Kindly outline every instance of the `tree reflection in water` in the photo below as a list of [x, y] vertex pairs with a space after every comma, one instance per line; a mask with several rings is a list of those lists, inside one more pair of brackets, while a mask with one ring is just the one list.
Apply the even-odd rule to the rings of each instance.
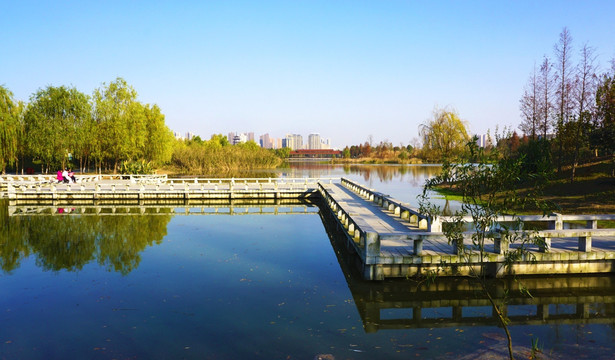
[[346, 174], [357, 174], [361, 175], [365, 182], [369, 182], [371, 178], [375, 178], [381, 182], [390, 182], [399, 178], [403, 178], [407, 176], [418, 181], [414, 186], [422, 187], [425, 178], [429, 178], [439, 174], [441, 169], [439, 165], [429, 166], [431, 165], [403, 165], [399, 166], [385, 165], [368, 165], [360, 164], [358, 165], [344, 165], [343, 169]]
[[159, 244], [167, 233], [167, 225], [173, 215], [152, 216], [136, 214], [128, 214], [121, 216], [37, 216], [9, 217], [6, 204], [0, 201], [0, 268], [5, 272], [10, 272], [18, 268], [22, 260], [34, 253], [37, 265], [46, 270], [57, 271], [63, 270], [74, 271], [82, 269], [84, 265], [94, 261], [108, 270], [127, 274], [137, 267], [140, 261], [140, 254], [145, 248], [154, 244]]

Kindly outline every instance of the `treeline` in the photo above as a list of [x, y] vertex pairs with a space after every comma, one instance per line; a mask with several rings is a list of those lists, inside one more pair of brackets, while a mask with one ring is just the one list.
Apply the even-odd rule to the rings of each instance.
[[413, 140], [414, 146], [410, 144], [406, 145], [394, 146], [391, 142], [383, 141], [373, 146], [371, 139], [362, 144], [346, 147], [343, 151], [343, 158], [360, 159], [364, 162], [409, 163], [450, 161], [464, 155], [466, 151], [465, 144], [471, 139], [468, 134], [466, 122], [462, 121], [454, 109], [434, 108], [433, 117], [419, 126], [419, 134], [423, 141], [422, 148], [418, 139]]
[[108, 84], [104, 83], [89, 96], [72, 87], [60, 86], [49, 86], [32, 94], [28, 103], [15, 101], [12, 92], [4, 86], [0, 86], [0, 169], [4, 175], [8, 168], [18, 173], [33, 171], [47, 173], [66, 167], [78, 168], [83, 172], [93, 169], [98, 172], [150, 173], [163, 166], [173, 172], [196, 174], [215, 174], [259, 168], [274, 168], [289, 154], [262, 149], [254, 142], [231, 146], [225, 136], [215, 135], [206, 142], [198, 137], [190, 141], [176, 140], [165, 122], [165, 117], [157, 105], [144, 104], [137, 100], [137, 92], [121, 77]]
[[40, 171], [45, 173], [67, 166], [79, 167], [81, 171], [91, 168], [117, 171], [119, 165], [124, 161], [146, 161], [156, 165], [161, 165], [170, 161], [175, 141], [172, 133], [166, 125], [164, 116], [157, 105], [143, 104], [137, 100], [137, 92], [120, 77], [108, 84], [104, 83], [89, 96], [72, 87], [62, 86], [48, 86], [33, 93], [27, 104], [15, 101], [12, 92], [0, 85], [0, 170], [5, 173], [8, 166], [23, 174], [25, 164], [29, 161], [40, 166]]
[[343, 159], [361, 159], [367, 162], [405, 163], [410, 161], [417, 156], [413, 146], [400, 144], [399, 146], [395, 146], [387, 140], [385, 140], [373, 145], [373, 141], [367, 141], [363, 144], [347, 146], [343, 149], [342, 153]]
[[577, 167], [580, 163], [601, 157], [610, 157], [615, 160], [615, 57], [607, 70], [601, 72], [596, 55], [596, 50], [587, 44], [575, 48], [572, 36], [568, 29], [564, 27], [554, 48], [553, 59], [545, 54], [539, 67], [534, 66], [520, 100], [520, 108], [522, 115], [521, 129], [529, 142], [538, 141], [546, 142], [547, 154], [553, 161], [554, 168], [560, 173], [565, 166], [571, 169], [571, 181], [574, 181]]

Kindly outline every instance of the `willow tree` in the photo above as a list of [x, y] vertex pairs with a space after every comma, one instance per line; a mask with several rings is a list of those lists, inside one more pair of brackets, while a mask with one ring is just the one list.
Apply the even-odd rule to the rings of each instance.
[[420, 133], [424, 141], [423, 149], [429, 158], [438, 160], [445, 159], [449, 159], [464, 152], [464, 148], [469, 139], [465, 123], [454, 110], [436, 109], [433, 114], [433, 118], [419, 127]]
[[147, 134], [143, 151], [144, 159], [160, 165], [169, 162], [172, 156], [175, 139], [171, 130], [165, 125], [165, 118], [158, 106], [154, 104], [153, 106], [147, 105], [144, 108], [145, 122]]
[[6, 167], [14, 165], [18, 159], [19, 146], [21, 134], [19, 121], [20, 111], [20, 104], [13, 99], [13, 93], [4, 86], [0, 84], [0, 169], [4, 175], [6, 172]]
[[[137, 92], [123, 79], [118, 77], [116, 80], [107, 84], [103, 83], [101, 88], [95, 90], [94, 95], [94, 117], [98, 125], [98, 132], [97, 153], [100, 160], [108, 159], [113, 165], [114, 172], [117, 172], [117, 168], [120, 161], [128, 159], [131, 154], [137, 150], [132, 147], [139, 142], [133, 139], [140, 136], [140, 132], [145, 130], [140, 125], [140, 121], [131, 118], [140, 111], [136, 105]], [[136, 124], [137, 128], [130, 128]]]
[[63, 86], [57, 87], [49, 86], [44, 89], [40, 89], [32, 95], [24, 116], [24, 125], [28, 149], [33, 158], [42, 160], [44, 171], [48, 171], [50, 166], [65, 166], [68, 159], [69, 154], [74, 154], [74, 149], [78, 148], [80, 143], [84, 140], [80, 131], [84, 122], [88, 121], [91, 111], [91, 107], [88, 96], [73, 88]]

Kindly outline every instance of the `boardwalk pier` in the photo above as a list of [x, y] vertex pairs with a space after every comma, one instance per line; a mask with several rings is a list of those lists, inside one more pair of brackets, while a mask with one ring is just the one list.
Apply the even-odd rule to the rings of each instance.
[[[477, 250], [468, 258], [458, 252], [460, 246], [469, 246], [469, 240], [462, 244], [449, 244], [441, 230], [449, 218], [430, 218], [412, 206], [347, 179], [278, 178], [224, 179], [188, 178], [171, 179], [164, 176], [95, 175], [81, 178], [81, 182], [76, 184], [59, 184], [52, 177], [0, 177], [0, 189], [13, 205], [37, 204], [54, 206], [59, 203], [87, 203], [130, 202], [143, 206], [160, 202], [172, 202], [189, 209], [210, 201], [278, 201], [303, 199], [318, 202], [322, 212], [329, 214], [328, 218], [338, 226], [346, 244], [346, 251], [353, 254], [364, 279], [371, 280], [422, 275], [429, 273], [448, 276], [464, 276], [469, 274], [470, 268], [483, 265], [494, 278], [509, 275], [603, 273], [615, 272], [615, 229], [612, 225], [615, 215], [577, 215], [521, 216], [521, 220], [542, 223], [544, 229], [536, 231], [535, 235], [545, 239], [546, 246], [542, 248], [529, 248], [530, 255], [508, 268], [504, 267], [505, 253], [515, 246], [496, 234], [486, 247], [487, 253], [482, 264]], [[14, 211], [15, 215], [37, 212], [31, 209]], [[501, 217], [500, 222], [514, 221], [513, 217]], [[464, 234], [467, 240], [472, 236], [469, 232]]]

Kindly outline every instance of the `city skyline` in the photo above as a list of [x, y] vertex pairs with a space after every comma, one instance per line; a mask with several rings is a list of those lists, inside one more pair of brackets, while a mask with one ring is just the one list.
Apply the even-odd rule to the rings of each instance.
[[1, 40], [4, 51], [0, 81], [23, 102], [41, 87], [68, 85], [91, 96], [93, 90], [122, 76], [138, 92], [140, 101], [159, 104], [169, 128], [180, 133], [227, 134], [230, 129], [250, 129], [256, 134], [284, 135], [288, 129], [301, 134], [326, 132], [333, 141], [332, 147], [363, 143], [371, 136], [374, 142], [409, 143], [418, 136], [418, 126], [430, 118], [435, 106], [455, 108], [469, 126], [469, 133], [483, 134], [505, 126], [516, 128], [520, 121], [519, 102], [529, 74], [545, 55], [553, 58], [553, 46], [565, 26], [573, 36], [573, 57], [586, 42], [597, 50], [597, 63], [604, 68], [615, 54], [615, 29], [609, 16], [615, 11], [615, 1], [430, 2], [421, 3], [397, 1], [333, 2], [203, 2], [164, 3], [111, 1], [102, 3], [12, 2], [4, 4], [0, 19], [0, 28], [6, 36]]

